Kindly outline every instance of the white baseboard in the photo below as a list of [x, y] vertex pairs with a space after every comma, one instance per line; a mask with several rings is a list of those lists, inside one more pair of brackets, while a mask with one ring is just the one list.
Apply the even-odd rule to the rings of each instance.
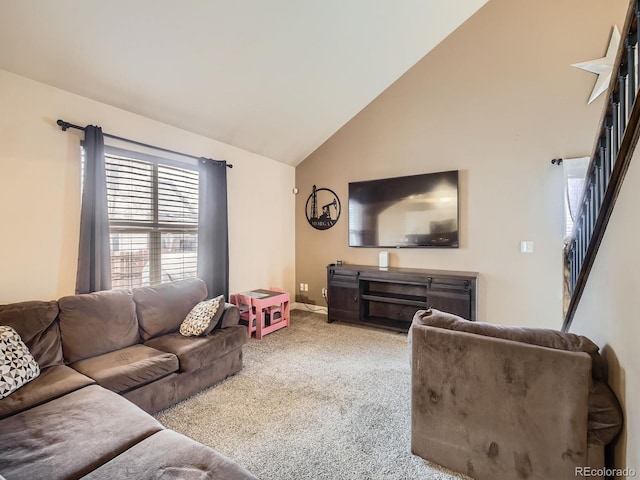
[[328, 310], [326, 306], [321, 306], [301, 303], [299, 302], [291, 302], [290, 308], [294, 310], [311, 311], [317, 313], [326, 315], [328, 314]]

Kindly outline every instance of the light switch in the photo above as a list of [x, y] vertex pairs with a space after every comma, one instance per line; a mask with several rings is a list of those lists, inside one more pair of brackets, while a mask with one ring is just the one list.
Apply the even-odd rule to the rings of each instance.
[[533, 253], [534, 249], [533, 245], [533, 241], [521, 241], [520, 245], [520, 249], [521, 253]]

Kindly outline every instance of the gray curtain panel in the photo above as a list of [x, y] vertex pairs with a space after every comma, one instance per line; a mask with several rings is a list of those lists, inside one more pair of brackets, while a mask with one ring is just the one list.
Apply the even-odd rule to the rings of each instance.
[[85, 163], [80, 223], [80, 235], [76, 289], [76, 293], [89, 293], [97, 291], [111, 289], [111, 279], [109, 229], [104, 147], [104, 139], [101, 127], [91, 126], [86, 126], [83, 145], [85, 150]]
[[204, 158], [199, 160], [199, 213], [198, 236], [198, 252], [197, 267], [198, 277], [205, 281], [208, 291], [208, 299], [223, 294], [227, 300], [229, 296], [229, 252], [228, 229], [227, 190], [227, 165], [225, 161], [218, 161]]

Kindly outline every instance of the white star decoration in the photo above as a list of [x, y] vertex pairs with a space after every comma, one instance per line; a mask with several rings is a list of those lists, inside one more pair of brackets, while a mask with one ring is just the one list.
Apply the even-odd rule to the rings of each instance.
[[587, 104], [589, 104], [605, 91], [609, 87], [613, 66], [617, 53], [620, 40], [620, 34], [617, 27], [614, 24], [609, 44], [605, 57], [574, 64], [572, 66], [594, 73], [598, 75], [597, 79], [590, 97]]

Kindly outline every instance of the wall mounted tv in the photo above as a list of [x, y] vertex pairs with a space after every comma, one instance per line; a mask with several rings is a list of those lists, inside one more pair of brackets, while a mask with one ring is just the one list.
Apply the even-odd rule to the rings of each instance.
[[430, 173], [349, 183], [349, 196], [348, 200], [349, 246], [356, 247], [379, 247], [386, 248], [417, 247], [442, 247], [457, 248], [459, 244], [459, 211], [458, 170], [445, 172]]

